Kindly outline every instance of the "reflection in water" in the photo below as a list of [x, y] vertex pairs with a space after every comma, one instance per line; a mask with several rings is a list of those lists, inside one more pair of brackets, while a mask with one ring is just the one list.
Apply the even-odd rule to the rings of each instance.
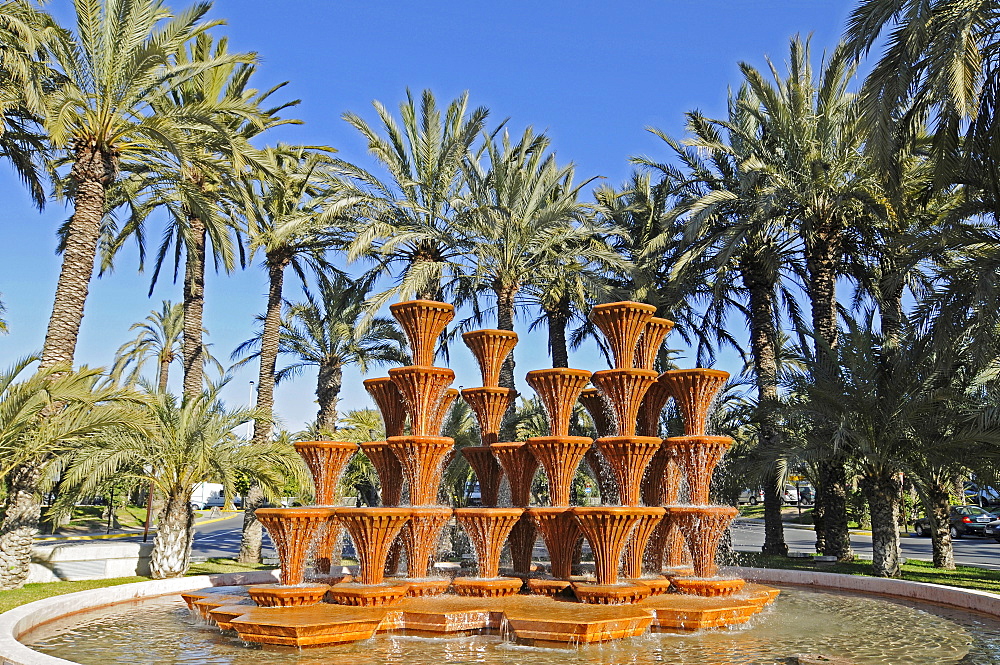
[[669, 663], [673, 665], [787, 665], [792, 654], [808, 652], [844, 657], [859, 665], [990, 665], [1000, 662], [1000, 622], [938, 607], [914, 605], [878, 598], [786, 588], [772, 607], [741, 628], [688, 635], [652, 634], [612, 643], [568, 649], [545, 649], [515, 645], [494, 636], [431, 638], [383, 635], [362, 643], [302, 651], [283, 647], [247, 646], [233, 634], [224, 634], [191, 615], [180, 599], [166, 598], [107, 608], [44, 626], [25, 639], [37, 650], [88, 665], [147, 664], [204, 665], [357, 665], [361, 663], [384, 663], [394, 665], [442, 665], [452, 663], [503, 663], [640, 665]]

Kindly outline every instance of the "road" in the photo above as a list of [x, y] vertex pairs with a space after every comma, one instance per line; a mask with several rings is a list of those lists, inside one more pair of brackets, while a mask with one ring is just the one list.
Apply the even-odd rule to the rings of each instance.
[[[1000, 570], [1000, 544], [993, 540], [974, 536], [953, 541], [956, 564], [967, 565]], [[764, 539], [763, 524], [759, 522], [752, 522], [739, 520], [732, 526], [733, 544], [737, 549], [760, 551]], [[785, 526], [784, 535], [790, 551], [815, 552], [815, 534], [812, 530]], [[931, 560], [931, 538], [906, 535], [901, 538], [901, 548], [905, 558]], [[862, 557], [872, 558], [872, 538], [868, 534], [852, 532], [851, 541], [853, 549]]]

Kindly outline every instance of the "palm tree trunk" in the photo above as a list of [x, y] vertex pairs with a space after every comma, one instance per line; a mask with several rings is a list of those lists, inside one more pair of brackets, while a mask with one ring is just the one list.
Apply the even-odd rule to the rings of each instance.
[[[517, 285], [504, 285], [498, 284], [493, 287], [497, 302], [497, 327], [501, 330], [514, 331], [515, 304], [515, 297], [518, 289]], [[499, 387], [515, 389], [515, 381], [514, 377], [515, 367], [514, 353], [512, 352], [503, 363], [499, 375]], [[515, 411], [515, 400], [512, 400], [505, 414], [499, 435], [501, 441], [512, 441], [515, 437], [513, 426]]]
[[949, 521], [950, 509], [950, 494], [946, 485], [939, 482], [931, 482], [928, 493], [929, 497], [928, 515], [930, 523], [932, 546], [932, 561], [935, 568], [952, 570], [956, 568]]
[[337, 407], [338, 398], [342, 385], [342, 368], [339, 364], [321, 364], [319, 368], [316, 393], [319, 406], [316, 423], [318, 430], [326, 432], [336, 432], [338, 418]]
[[177, 488], [169, 494], [158, 527], [150, 560], [151, 575], [155, 580], [183, 576], [190, 566], [190, 557], [193, 538], [194, 515], [190, 501], [190, 493], [185, 489]]
[[559, 300], [555, 307], [544, 310], [547, 322], [549, 351], [551, 355], [553, 368], [568, 368], [568, 347], [566, 337], [566, 329], [571, 315], [569, 298], [565, 297]]
[[[749, 319], [751, 350], [758, 397], [758, 418], [759, 444], [763, 449], [777, 452], [781, 443], [781, 435], [775, 420], [775, 410], [779, 403], [777, 353], [777, 334], [775, 318], [774, 284], [769, 282], [764, 271], [751, 263], [742, 270], [744, 284], [748, 291]], [[788, 548], [783, 535], [783, 525], [781, 517], [783, 479], [776, 465], [771, 467], [764, 489], [764, 527], [765, 537], [762, 553], [783, 556], [787, 554]]]
[[38, 525], [41, 513], [41, 500], [37, 492], [38, 484], [42, 476], [42, 465], [28, 463], [15, 468], [9, 479], [8, 491], [3, 508], [3, 517], [0, 521], [0, 591], [23, 587], [29, 573], [33, 540], [38, 531]]
[[[279, 349], [280, 331], [280, 319], [284, 270], [289, 261], [283, 257], [268, 255], [266, 260], [269, 280], [269, 292], [262, 334], [256, 408], [264, 412], [265, 416], [256, 420], [254, 424], [253, 443], [258, 444], [266, 442], [271, 435], [276, 361]], [[257, 482], [251, 482], [244, 511], [244, 520], [239, 559], [240, 563], [260, 563], [263, 533], [262, 527], [255, 516], [255, 511], [263, 502], [263, 495]]]
[[898, 577], [900, 573], [901, 554], [898, 525], [900, 494], [900, 484], [895, 476], [876, 476], [863, 479], [861, 485], [868, 500], [872, 523], [873, 551], [873, 574], [880, 577]]
[[72, 364], [92, 275], [100, 230], [104, 214], [106, 190], [114, 178], [114, 166], [110, 156], [93, 147], [87, 146], [77, 150], [70, 177], [75, 185], [74, 212], [70, 221], [63, 251], [63, 260], [41, 358], [41, 367], [48, 367], [59, 362], [67, 362]]
[[203, 321], [206, 248], [206, 228], [204, 222], [196, 216], [189, 216], [189, 224], [193, 242], [188, 248], [185, 265], [183, 316], [183, 366], [184, 370], [183, 389], [184, 397], [190, 400], [201, 394], [203, 390], [204, 360]]
[[166, 354], [165, 357], [160, 358], [159, 362], [157, 386], [160, 393], [165, 393], [168, 386], [169, 370], [171, 362], [170, 354]]

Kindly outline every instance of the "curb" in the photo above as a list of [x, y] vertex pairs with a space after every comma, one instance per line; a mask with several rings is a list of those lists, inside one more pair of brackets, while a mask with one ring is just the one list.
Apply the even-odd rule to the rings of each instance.
[[76, 665], [71, 661], [36, 652], [17, 640], [20, 637], [42, 624], [71, 614], [125, 602], [183, 592], [211, 586], [238, 585], [278, 582], [278, 570], [270, 571], [254, 571], [195, 576], [133, 583], [87, 590], [47, 598], [29, 603], [0, 614], [0, 665]]
[[[139, 532], [133, 532], [113, 534], [97, 534], [66, 536], [52, 536], [38, 537], [34, 538], [34, 542], [66, 541], [85, 540], [94, 540], [109, 539], [131, 537], [142, 535], [141, 531]], [[214, 518], [202, 521], [196, 521], [194, 526], [199, 526], [227, 520], [238, 516], [243, 511], [230, 511], [233, 513], [224, 517]], [[151, 527], [150, 534], [155, 533], [156, 529]]]

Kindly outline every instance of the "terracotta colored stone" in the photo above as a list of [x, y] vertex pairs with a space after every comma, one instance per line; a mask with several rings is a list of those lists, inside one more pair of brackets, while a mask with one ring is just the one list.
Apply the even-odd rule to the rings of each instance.
[[649, 587], [650, 591], [649, 596], [657, 596], [670, 592], [672, 587], [672, 580], [665, 577], [658, 578], [639, 578], [631, 579], [630, 583], [639, 584]]
[[[655, 617], [652, 611], [638, 606], [616, 606], [594, 605], [552, 600], [529, 595], [506, 599], [504, 612], [507, 627], [512, 631], [517, 641], [541, 647], [594, 644], [639, 636], [647, 631]], [[619, 653], [609, 659], [606, 654], [596, 654], [592, 657], [599, 661], [611, 663], [633, 662], [627, 655]]]
[[450, 588], [457, 596], [477, 598], [504, 598], [519, 593], [524, 584], [518, 577], [495, 577], [488, 579], [480, 577], [456, 577]]
[[404, 436], [389, 438], [387, 442], [390, 449], [396, 454], [410, 488], [410, 503], [415, 506], [432, 505], [437, 504], [437, 495], [443, 470], [443, 462], [454, 447], [454, 440], [448, 437], [434, 436]]
[[686, 370], [671, 370], [664, 373], [660, 379], [669, 389], [683, 417], [685, 436], [706, 435], [706, 424], [709, 408], [716, 395], [729, 377], [729, 373], [725, 371], [701, 368]]
[[503, 476], [503, 470], [493, 453], [492, 449], [487, 445], [485, 446], [469, 446], [462, 448], [461, 452], [475, 472], [479, 483], [482, 505], [486, 507], [496, 507], [498, 500], [500, 486]]
[[637, 416], [637, 434], [641, 436], [659, 436], [661, 415], [668, 402], [672, 397], [670, 384], [664, 378], [665, 374], [660, 374], [657, 379], [647, 390], [640, 405]]
[[591, 378], [592, 382], [604, 397], [614, 416], [616, 434], [620, 436], [635, 436], [639, 408], [647, 390], [657, 381], [658, 375], [655, 371], [631, 369], [613, 369], [595, 372]]
[[529, 508], [526, 512], [535, 523], [544, 541], [549, 554], [551, 564], [550, 573], [555, 579], [568, 580], [571, 575], [571, 569], [574, 549], [577, 541], [581, 535], [579, 525], [572, 513], [570, 508], [562, 507], [538, 507]]
[[404, 478], [402, 467], [396, 455], [389, 447], [386, 441], [360, 443], [361, 450], [371, 461], [379, 478], [381, 500], [382, 506], [387, 507], [399, 506]]
[[600, 451], [595, 446], [591, 446], [585, 454], [584, 458], [593, 473], [598, 485], [602, 504], [607, 505], [620, 505], [620, 494], [617, 482], [609, 464]]
[[664, 508], [654, 508], [657, 512], [644, 513], [636, 523], [624, 549], [622, 560], [622, 575], [627, 579], [635, 579], [641, 577], [643, 570], [643, 555], [650, 537], [666, 512]]
[[761, 610], [761, 606], [749, 601], [733, 597], [713, 598], [682, 594], [667, 594], [650, 598], [642, 602], [641, 607], [655, 612], [653, 627], [658, 630], [692, 632], [746, 623], [750, 618]]
[[383, 420], [386, 436], [403, 436], [407, 412], [407, 407], [402, 395], [391, 377], [381, 377], [364, 380], [363, 384], [378, 408]]
[[654, 369], [656, 359], [666, 337], [674, 326], [673, 322], [665, 318], [653, 317], [648, 320], [637, 345], [635, 360], [635, 367], [650, 370]]
[[343, 583], [332, 586], [327, 594], [327, 600], [332, 604], [359, 607], [380, 607], [395, 604], [407, 595], [409, 588], [408, 583], [395, 583], [370, 585], [353, 583]]
[[500, 553], [509, 533], [524, 511], [520, 508], [459, 508], [454, 511], [455, 518], [467, 533], [476, 551], [479, 576], [483, 578], [494, 578], [498, 576]]
[[627, 583], [623, 584], [607, 584], [577, 583], [573, 585], [574, 594], [580, 602], [588, 604], [611, 605], [619, 605], [634, 604], [648, 597], [652, 591], [648, 585]]
[[439, 578], [441, 579], [427, 579], [407, 580], [408, 590], [406, 596], [409, 598], [439, 596], [445, 594], [451, 586], [451, 579]]
[[614, 415], [610, 407], [605, 399], [597, 388], [586, 388], [580, 394], [578, 401], [587, 411], [593, 421], [599, 437], [610, 436], [615, 433], [615, 428]]
[[671, 522], [677, 526], [686, 539], [692, 556], [695, 576], [701, 578], [709, 578], [715, 576], [716, 572], [715, 558], [721, 537], [738, 512], [736, 508], [729, 506], [681, 506], [676, 505], [667, 507]]
[[359, 563], [359, 570], [356, 580], [362, 585], [378, 585], [383, 582], [386, 557], [390, 546], [411, 514], [411, 510], [407, 508], [338, 508], [336, 512], [338, 521], [347, 529], [354, 543]]
[[437, 340], [447, 325], [454, 317], [454, 306], [446, 303], [426, 300], [414, 300], [390, 305], [389, 310], [403, 329], [409, 341], [413, 359], [415, 365], [432, 365], [435, 354], [435, 347]]
[[536, 531], [534, 522], [526, 515], [522, 515], [510, 532], [508, 539], [512, 562], [513, 573], [525, 575], [531, 572], [532, 556], [536, 539]]
[[674, 460], [674, 449], [666, 445], [661, 445], [649, 463], [644, 474], [641, 489], [642, 501], [647, 505], [662, 505], [666, 503], [676, 503], [679, 492], [679, 487], [681, 472]]
[[725, 579], [715, 578], [707, 579], [691, 577], [677, 577], [672, 582], [673, 586], [679, 593], [710, 597], [729, 596], [737, 593], [745, 586], [745, 581], [741, 579]]
[[410, 366], [390, 369], [389, 374], [399, 390], [407, 407], [410, 418], [413, 436], [436, 436], [440, 433], [443, 415], [440, 408], [442, 401], [446, 398], [448, 389], [455, 377], [454, 370], [429, 366]]
[[196, 600], [189, 609], [196, 611], [201, 617], [207, 621], [212, 621], [211, 612], [220, 607], [238, 604], [242, 607], [244, 612], [247, 608], [255, 605], [255, 601], [248, 596], [215, 595], [213, 596]]
[[248, 587], [248, 591], [251, 599], [260, 607], [296, 607], [314, 605], [318, 603], [323, 599], [330, 587], [326, 584], [312, 585], [301, 585], [291, 586], [274, 584], [276, 585], [260, 585]]
[[592, 308], [589, 319], [603, 332], [611, 351], [615, 369], [633, 369], [639, 339], [656, 310], [656, 306], [640, 303], [627, 301], [598, 305]]
[[247, 613], [249, 607], [256, 607], [252, 600], [246, 599], [244, 601], [211, 609], [208, 614], [206, 620], [217, 625], [220, 630], [226, 631], [233, 630], [231, 623], [232, 620]]
[[283, 585], [298, 585], [304, 581], [304, 565], [313, 539], [321, 527], [333, 516], [335, 511], [332, 507], [305, 507], [303, 508], [260, 508], [255, 511], [256, 517], [268, 531], [276, 549], [281, 565]]
[[551, 436], [567, 436], [573, 408], [580, 394], [590, 380], [591, 372], [584, 370], [564, 368], [555, 368], [551, 369], [534, 370], [527, 373], [526, 380], [538, 396], [547, 414]]
[[253, 608], [247, 613], [232, 620], [231, 625], [243, 641], [248, 642], [296, 647], [300, 648], [324, 646], [365, 640], [371, 638], [385, 617], [385, 610], [346, 608], [322, 603], [314, 606], [286, 608]]
[[509, 481], [512, 498], [512, 504], [516, 507], [525, 507], [529, 505], [531, 487], [535, 474], [539, 466], [538, 461], [526, 443], [522, 442], [500, 442], [490, 446]]
[[435, 434], [442, 434], [444, 423], [455, 401], [458, 397], [460, 393], [459, 389], [449, 388], [446, 392], [439, 405], [436, 420], [438, 424], [438, 428]]
[[340, 564], [339, 559], [336, 563], [332, 561], [333, 552], [339, 542], [342, 532], [342, 528], [334, 515], [327, 521], [314, 538], [312, 551], [315, 571], [320, 575], [328, 575], [334, 563]]
[[675, 452], [673, 456], [686, 478], [689, 492], [689, 503], [696, 505], [707, 505], [709, 501], [709, 492], [712, 475], [715, 468], [733, 442], [733, 438], [721, 436], [683, 436], [664, 439], [664, 445], [670, 447]]
[[636, 523], [645, 515], [662, 514], [662, 509], [651, 507], [576, 507], [571, 510], [577, 520], [582, 532], [589, 542], [595, 558], [595, 574], [598, 585], [615, 585], [618, 581], [618, 569], [622, 551]]
[[550, 503], [554, 506], [569, 506], [570, 490], [578, 465], [593, 442], [589, 437], [551, 436], [549, 437], [533, 437], [528, 439], [527, 444], [529, 449], [545, 470], [549, 483]]
[[503, 363], [517, 344], [518, 338], [517, 334], [511, 331], [492, 329], [485, 329], [463, 333], [462, 339], [475, 356], [481, 370], [483, 386], [488, 387], [499, 387], [499, 373]]
[[529, 578], [525, 583], [528, 589], [531, 594], [552, 597], [562, 595], [566, 595], [572, 591], [572, 582], [564, 579], [549, 579]]
[[505, 413], [512, 402], [516, 393], [514, 389], [494, 387], [481, 387], [477, 388], [466, 388], [461, 391], [462, 396], [475, 414], [480, 428], [482, 443], [487, 446], [499, 442], [498, 433], [502, 424]]
[[293, 444], [296, 450], [306, 463], [312, 476], [315, 490], [315, 505], [334, 505], [336, 496], [336, 488], [340, 477], [346, 465], [358, 448], [356, 443], [328, 441], [313, 441], [311, 442], [300, 442]]
[[430, 565], [436, 550], [438, 541], [442, 530], [452, 516], [452, 509], [448, 507], [413, 507], [411, 511], [410, 518], [404, 526], [400, 534], [406, 551], [407, 561], [407, 576], [411, 578], [422, 578], [427, 576]]
[[639, 506], [641, 483], [647, 466], [662, 446], [662, 440], [656, 437], [617, 436], [599, 438], [593, 446], [599, 450], [615, 479], [619, 492], [619, 500], [623, 506]]

